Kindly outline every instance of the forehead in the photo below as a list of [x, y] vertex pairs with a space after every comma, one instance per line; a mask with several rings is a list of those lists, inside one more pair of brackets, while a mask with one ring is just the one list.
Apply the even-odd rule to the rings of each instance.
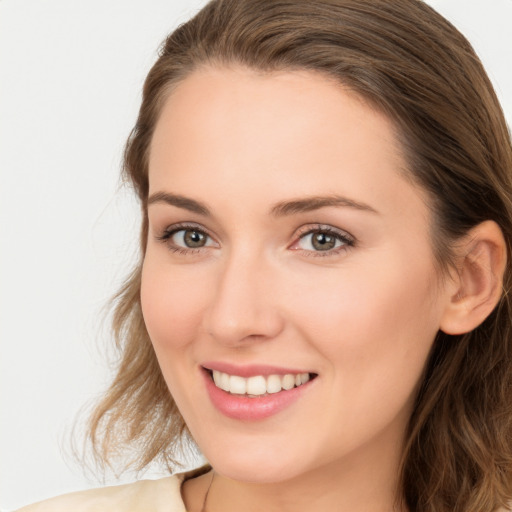
[[[162, 144], [178, 146], [184, 138], [193, 138], [203, 143], [219, 144], [223, 142], [223, 134], [231, 134], [235, 129], [238, 135], [236, 142], [250, 144], [256, 132], [260, 141], [267, 135], [267, 145], [272, 140], [284, 149], [292, 143], [295, 152], [299, 149], [295, 142], [303, 129], [310, 127], [308, 138], [315, 133], [327, 150], [327, 142], [334, 139], [338, 144], [342, 143], [340, 136], [347, 137], [348, 133], [341, 134], [339, 130], [351, 123], [353, 136], [362, 123], [366, 123], [366, 129], [372, 128], [375, 139], [379, 139], [398, 155], [394, 126], [387, 117], [371, 107], [364, 99], [333, 79], [316, 72], [302, 70], [265, 73], [242, 67], [217, 68], [205, 67], [194, 72], [177, 85], [164, 103], [152, 142], [151, 157]], [[349, 145], [351, 141], [347, 140], [345, 146]]]
[[252, 190], [254, 198], [263, 187], [266, 200], [280, 200], [282, 195], [294, 196], [339, 193], [366, 201], [375, 201], [385, 208], [393, 195], [403, 188], [419, 197], [421, 193], [402, 177], [405, 166], [392, 121], [350, 90], [318, 73], [306, 71], [289, 71], [263, 74], [247, 68], [205, 68], [195, 71], [176, 87], [165, 102], [152, 141], [149, 170], [150, 193], [165, 189], [190, 195], [190, 190], [203, 197], [224, 191], [228, 183], [230, 193], [246, 194]]

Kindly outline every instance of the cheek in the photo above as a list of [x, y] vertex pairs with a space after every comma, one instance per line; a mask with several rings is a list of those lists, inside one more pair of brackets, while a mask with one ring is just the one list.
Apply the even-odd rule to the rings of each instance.
[[295, 318], [302, 318], [300, 323], [303, 334], [322, 355], [331, 367], [333, 378], [337, 380], [335, 387], [342, 389], [352, 396], [359, 395], [367, 390], [369, 395], [375, 392], [375, 387], [399, 387], [405, 393], [412, 390], [420, 375], [439, 325], [441, 307], [435, 299], [433, 282], [435, 272], [429, 261], [408, 261], [391, 252], [386, 260], [383, 256], [378, 263], [358, 268], [345, 268], [334, 280], [322, 282], [317, 280], [308, 287], [307, 293], [299, 293], [289, 299], [294, 301]]
[[331, 332], [330, 338], [341, 338], [347, 343], [353, 342], [357, 347], [365, 339], [376, 333], [381, 333], [380, 338], [391, 331], [398, 334], [402, 331], [421, 330], [436, 317], [436, 309], [432, 293], [432, 284], [428, 281], [431, 274], [412, 271], [393, 271], [389, 266], [385, 276], [371, 271], [345, 271], [334, 279], [323, 283], [317, 279], [301, 293], [290, 295], [289, 300], [295, 302], [294, 309], [298, 312], [295, 316], [307, 319], [304, 323], [314, 326], [314, 330], [321, 332]]
[[[301, 334], [321, 356], [322, 365], [319, 369], [325, 378], [326, 402], [335, 405], [321, 410], [322, 422], [343, 449], [373, 436], [395, 422], [405, 423], [409, 416], [419, 381], [437, 330], [438, 308], [433, 296], [431, 279], [433, 274], [427, 266], [385, 263], [381, 260], [382, 266], [357, 270], [353, 268], [339, 274], [334, 284], [317, 280], [309, 288], [309, 294], [296, 294], [294, 301], [295, 319], [300, 318]], [[386, 274], [382, 274], [381, 268], [387, 268]]]
[[141, 285], [141, 303], [144, 320], [155, 350], [179, 348], [188, 344], [196, 331], [202, 316], [204, 297], [204, 288], [199, 286], [200, 280], [190, 272], [174, 272], [166, 265], [147, 257], [143, 266]]

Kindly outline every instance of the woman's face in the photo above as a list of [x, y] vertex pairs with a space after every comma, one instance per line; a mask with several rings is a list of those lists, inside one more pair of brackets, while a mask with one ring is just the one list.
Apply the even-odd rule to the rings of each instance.
[[[352, 93], [325, 78], [305, 71], [264, 74], [237, 68], [201, 69], [185, 79], [168, 98], [156, 127], [150, 154], [149, 232], [142, 278], [142, 305], [145, 322], [168, 387], [200, 448], [219, 473], [240, 480], [265, 482], [280, 481], [321, 468], [372, 467], [372, 471], [396, 466], [400, 445], [418, 383], [447, 302], [447, 293], [437, 277], [432, 251], [430, 214], [421, 191], [403, 176], [405, 166], [390, 121]], [[212, 381], [213, 369], [220, 388]]]

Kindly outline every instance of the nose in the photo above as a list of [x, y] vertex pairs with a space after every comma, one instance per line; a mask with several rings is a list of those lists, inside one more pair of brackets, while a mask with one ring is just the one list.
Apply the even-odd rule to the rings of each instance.
[[240, 254], [239, 256], [233, 255], [223, 263], [223, 268], [219, 273], [216, 285], [216, 289], [211, 292], [211, 298], [206, 312], [203, 318], [205, 330], [218, 342], [223, 344], [237, 347], [242, 346], [248, 342], [252, 343], [272, 339], [279, 335], [284, 326], [284, 320], [280, 312], [278, 305], [279, 296], [271, 266], [265, 263], [262, 258]]

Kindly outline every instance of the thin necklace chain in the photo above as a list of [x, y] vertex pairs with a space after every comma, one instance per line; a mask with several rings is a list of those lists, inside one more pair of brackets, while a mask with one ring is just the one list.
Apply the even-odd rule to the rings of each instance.
[[205, 494], [201, 510], [200, 512], [206, 512], [206, 504], [208, 496], [214, 477], [214, 471], [212, 468], [212, 476], [209, 485]]

